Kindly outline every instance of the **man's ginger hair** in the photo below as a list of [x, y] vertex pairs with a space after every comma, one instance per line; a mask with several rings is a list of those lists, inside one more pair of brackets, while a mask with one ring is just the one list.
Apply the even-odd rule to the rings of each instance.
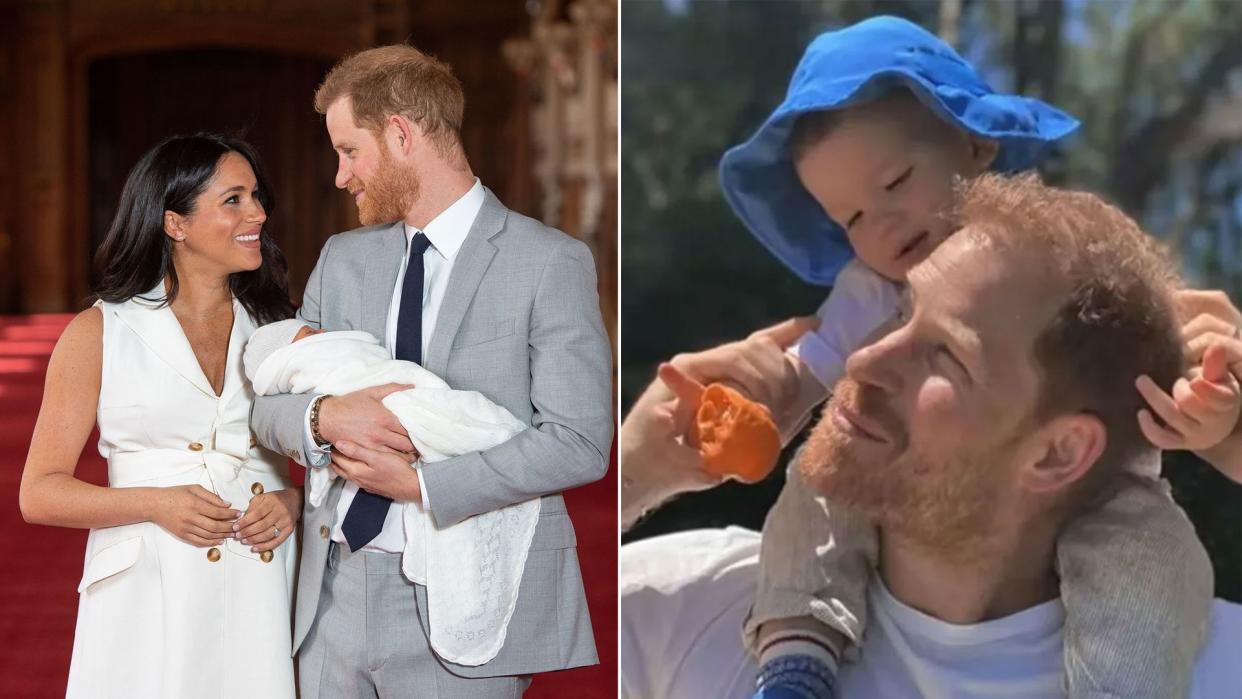
[[365, 50], [346, 57], [331, 69], [315, 93], [314, 108], [320, 114], [325, 114], [330, 106], [342, 98], [350, 99], [356, 125], [380, 135], [387, 119], [390, 115], [401, 115], [416, 125], [430, 138], [441, 155], [449, 156], [461, 146], [460, 132], [464, 110], [464, 95], [460, 84], [448, 65], [410, 46], [398, 44]]
[[1146, 406], [1134, 383], [1144, 373], [1168, 391], [1183, 371], [1185, 361], [1173, 293], [1180, 283], [1166, 249], [1125, 214], [1096, 195], [1047, 187], [1034, 174], [1006, 177], [988, 173], [961, 185], [956, 213], [964, 233], [1001, 251], [1015, 251], [1049, 282], [1045, 288], [1060, 301], [1055, 314], [1034, 340], [1033, 359], [1041, 380], [1032, 418], [1039, 423], [1063, 414], [1088, 412], [1097, 416], [1107, 428], [1107, 443], [1102, 457], [1083, 479], [1076, 504], [1087, 505], [1106, 494], [1117, 473], [1146, 449], [1151, 449], [1138, 425], [1137, 412]]

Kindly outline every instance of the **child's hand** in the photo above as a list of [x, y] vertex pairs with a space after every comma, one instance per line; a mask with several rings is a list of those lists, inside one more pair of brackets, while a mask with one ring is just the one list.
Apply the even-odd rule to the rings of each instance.
[[757, 482], [767, 476], [778, 462], [781, 449], [779, 432], [766, 407], [719, 383], [714, 383], [706, 387], [684, 374], [670, 362], [659, 367], [659, 377], [677, 397], [670, 414], [674, 424], [685, 429], [682, 435], [682, 442], [698, 449], [702, 459], [701, 470], [716, 478], [735, 478], [744, 482]]
[[[721, 476], [710, 473], [705, 469], [703, 459], [696, 445], [688, 444], [687, 436], [702, 398], [705, 387], [666, 361], [659, 366], [657, 374], [674, 395], [673, 399], [656, 407], [657, 419], [663, 423], [664, 429], [687, 453], [682, 464], [685, 487], [690, 490], [698, 490], [712, 487], [722, 482]], [[687, 455], [693, 450], [693, 458]]]
[[1242, 407], [1242, 391], [1237, 377], [1230, 372], [1231, 352], [1224, 345], [1214, 344], [1203, 350], [1201, 367], [1193, 368], [1189, 377], [1178, 378], [1173, 387], [1172, 395], [1165, 392], [1148, 376], [1142, 376], [1136, 381], [1136, 386], [1154, 412], [1164, 421], [1165, 425], [1159, 425], [1148, 410], [1139, 410], [1138, 419], [1143, 433], [1154, 446], [1167, 450], [1179, 449], [1197, 451], [1213, 447], [1229, 436], [1237, 424]]
[[755, 332], [743, 340], [732, 342], [704, 351], [676, 356], [669, 362], [688, 378], [700, 384], [720, 383], [735, 389], [746, 397], [767, 407], [777, 415], [796, 397], [798, 388], [797, 378], [785, 351], [807, 332], [819, 326], [819, 319], [814, 316], [792, 318]]
[[1235, 307], [1227, 295], [1219, 291], [1182, 290], [1176, 293], [1176, 300], [1179, 317], [1182, 323], [1182, 336], [1188, 361], [1195, 364], [1201, 363], [1208, 346], [1219, 345], [1225, 349], [1230, 372], [1242, 382], [1242, 311]]
[[679, 493], [703, 490], [719, 484], [722, 479], [706, 472], [698, 449], [687, 444], [685, 437], [698, 405], [702, 386], [667, 364], [661, 366], [659, 381], [640, 398], [622, 424], [621, 455], [623, 515], [627, 528], [645, 511], [666, 498]]

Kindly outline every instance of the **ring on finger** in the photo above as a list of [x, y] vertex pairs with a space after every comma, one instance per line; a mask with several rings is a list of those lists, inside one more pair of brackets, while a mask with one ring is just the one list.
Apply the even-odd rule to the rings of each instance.
[[280, 535], [280, 528], [274, 525], [273, 528], [275, 537], [279, 537]]

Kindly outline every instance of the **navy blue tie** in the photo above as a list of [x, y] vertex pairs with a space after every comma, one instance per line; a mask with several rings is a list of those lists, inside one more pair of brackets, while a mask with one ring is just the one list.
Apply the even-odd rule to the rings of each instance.
[[[422, 330], [423, 292], [425, 276], [423, 255], [431, 243], [421, 231], [412, 238], [401, 294], [395, 345], [395, 359], [412, 361], [421, 365], [422, 359]], [[342, 524], [342, 530], [351, 551], [357, 551], [374, 539], [382, 530], [392, 499], [359, 488]]]

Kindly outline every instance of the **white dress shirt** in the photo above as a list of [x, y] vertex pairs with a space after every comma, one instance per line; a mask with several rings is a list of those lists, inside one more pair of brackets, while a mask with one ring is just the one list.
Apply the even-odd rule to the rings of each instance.
[[[422, 347], [425, 360], [455, 259], [484, 202], [484, 190], [477, 177], [473, 186], [460, 198], [428, 223], [422, 232], [431, 243], [423, 255], [424, 279], [422, 322]], [[390, 507], [381, 532], [361, 550], [400, 553], [404, 551], [406, 538], [399, 507]], [[408, 250], [413, 237], [420, 231], [406, 224], [405, 228], [407, 251], [396, 280], [387, 318], [384, 343], [394, 358], [402, 289], [409, 257]], [[341, 525], [358, 490], [356, 483], [346, 480], [338, 503], [331, 539], [340, 544], [346, 543]], [[310, 434], [308, 408], [304, 438], [312, 467], [327, 467], [330, 448], [319, 448]], [[418, 475], [424, 509], [430, 510], [430, 504], [420, 471]]]

